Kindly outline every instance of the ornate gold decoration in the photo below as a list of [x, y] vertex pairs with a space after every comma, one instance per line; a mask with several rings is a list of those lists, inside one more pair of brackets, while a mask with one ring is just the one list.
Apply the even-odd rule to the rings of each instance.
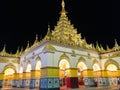
[[115, 40], [115, 44], [113, 48], [112, 47], [112, 51], [116, 51], [120, 50], [120, 46], [118, 44], [116, 38]]
[[116, 52], [118, 53], [114, 53], [110, 56], [113, 57], [120, 57], [120, 52]]
[[39, 44], [38, 35], [36, 33], [36, 37], [34, 42], [32, 46], [33, 47], [37, 46]]
[[62, 43], [64, 45], [66, 44], [72, 46], [70, 45], [77, 47], [75, 46], [79, 47], [89, 49], [95, 50], [101, 53], [109, 52], [112, 50], [106, 49], [108, 50], [104, 50], [102, 46], [99, 46], [97, 43], [96, 48], [95, 48], [93, 44], [88, 44], [86, 41], [86, 39], [81, 37], [81, 36], [82, 35], [77, 33], [77, 29], [74, 28], [73, 23], [72, 25], [69, 19], [68, 21], [67, 13], [65, 9], [65, 4], [64, 0], [62, 0], [61, 5], [62, 9], [60, 13], [61, 14], [59, 18], [59, 22], [58, 20], [56, 27], [55, 25], [54, 30], [50, 31], [50, 27], [48, 24], [48, 31], [44, 38], [40, 41], [38, 43], [38, 37], [36, 34], [36, 39], [32, 46], [30, 47], [28, 47], [29, 43], [27, 46], [25, 51], [29, 51], [33, 49], [32, 48], [36, 47], [42, 43], [42, 42], [47, 41], [45, 40], [52, 41], [58, 43]]
[[94, 59], [93, 62], [93, 64], [100, 62], [96, 59]]
[[12, 68], [15, 72], [16, 73], [17, 73], [16, 68], [13, 64], [9, 64], [5, 66], [3, 72], [2, 70], [3, 74], [5, 70], [9, 68]]
[[75, 50], [72, 50], [72, 56], [75, 56]]
[[62, 0], [61, 6], [62, 6], [61, 16], [60, 17], [58, 22], [57, 23], [57, 27], [56, 25], [54, 29], [51, 33], [50, 30], [49, 26], [48, 28], [48, 31], [44, 39], [45, 40], [49, 40], [54, 41], [58, 43], [67, 44], [69, 45], [81, 47], [89, 49], [93, 49], [92, 44], [87, 44], [86, 39], [82, 39], [81, 36], [81, 34], [77, 34], [77, 29], [74, 28], [74, 27], [68, 19], [67, 14], [66, 16], [65, 5], [64, 0]]
[[105, 59], [109, 57], [106, 55], [101, 55], [101, 59]]
[[37, 56], [36, 60], [41, 60], [40, 56]]
[[111, 59], [109, 60], [104, 64], [105, 68], [110, 64], [112, 64], [116, 65], [119, 70], [119, 65], [115, 60]]
[[18, 63], [20, 61], [16, 60], [10, 60], [14, 63]]
[[63, 53], [60, 57], [60, 59], [69, 59], [69, 57], [65, 54], [67, 53]]
[[0, 63], [8, 63], [10, 61], [7, 59], [0, 59]]
[[30, 48], [29, 41], [28, 41], [25, 51], [26, 53]]
[[81, 62], [81, 61], [85, 63], [86, 62], [84, 58], [82, 56], [78, 59], [78, 63]]
[[6, 46], [4, 45], [3, 49], [0, 53], [1, 56], [5, 56], [8, 55], [6, 56], [10, 55], [6, 52]]
[[15, 54], [9, 53], [6, 52], [6, 49], [5, 44], [4, 46], [1, 52], [0, 51], [0, 56], [4, 56], [8, 57], [6, 56], [15, 57], [19, 57], [20, 56], [22, 52], [18, 51], [20, 50], [18, 48]]
[[50, 44], [49, 44], [45, 45], [45, 47], [43, 49], [43, 51], [55, 51], [57, 49], [55, 47]]

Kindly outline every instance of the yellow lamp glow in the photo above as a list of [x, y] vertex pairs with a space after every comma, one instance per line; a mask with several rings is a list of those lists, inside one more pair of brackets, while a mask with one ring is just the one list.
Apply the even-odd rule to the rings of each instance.
[[31, 64], [28, 64], [27, 67], [26, 72], [31, 72]]
[[35, 70], [40, 70], [41, 66], [41, 62], [39, 61], [37, 61], [36, 65]]
[[5, 75], [11, 75], [15, 73], [15, 71], [11, 68], [9, 68], [4, 71]]
[[77, 66], [77, 68], [81, 71], [88, 69], [87, 68], [87, 67], [84, 62], [79, 62]]
[[109, 64], [106, 69], [109, 71], [117, 71], [117, 67], [113, 64]]
[[100, 70], [100, 67], [96, 62], [93, 66], [93, 71], [97, 71]]
[[62, 59], [59, 64], [59, 66], [61, 70], [65, 70], [66, 68], [70, 68], [70, 64], [69, 63], [66, 59]]

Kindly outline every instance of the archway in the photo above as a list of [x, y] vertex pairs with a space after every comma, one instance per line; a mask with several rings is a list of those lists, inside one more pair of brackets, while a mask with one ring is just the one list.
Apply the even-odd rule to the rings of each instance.
[[[26, 69], [25, 78], [24, 83], [26, 88], [27, 86], [27, 89], [30, 85], [31, 73], [32, 68], [31, 65], [30, 61], [28, 61]], [[24, 77], [24, 76], [23, 75], [23, 77]]]
[[101, 71], [99, 64], [97, 62], [93, 64], [94, 77], [94, 82], [96, 87], [97, 86], [101, 85], [101, 73], [100, 69]]
[[[70, 65], [68, 61], [66, 60], [68, 59], [61, 59], [59, 63], [59, 70], [60, 82], [60, 86], [63, 87], [67, 85], [65, 84], [67, 84], [71, 81], [69, 81], [70, 74], [70, 70], [69, 72]], [[68, 85], [66, 86], [68, 87], [70, 86]]]
[[35, 70], [40, 70], [41, 68], [41, 61], [40, 60], [36, 60]]
[[11, 88], [13, 83], [12, 81], [14, 80], [14, 74], [16, 73], [16, 69], [15, 66], [11, 65], [6, 65], [8, 66], [5, 66], [3, 73], [4, 71], [4, 78], [3, 87], [8, 88], [8, 87]]
[[80, 61], [79, 61], [77, 65], [78, 73], [78, 80], [80, 89], [82, 87], [84, 87], [84, 79], [83, 81], [84, 76], [83, 71], [87, 69], [87, 67], [85, 63], [86, 62]]
[[114, 64], [110, 63], [112, 64], [108, 64], [106, 67], [107, 73], [109, 80], [109, 85], [117, 85], [117, 81], [118, 73], [118, 67]]
[[34, 77], [33, 81], [35, 85], [35, 88], [39, 88], [40, 83], [41, 71], [42, 64], [41, 63], [40, 57], [37, 57], [36, 60], [35, 69], [34, 73]]
[[31, 72], [31, 64], [29, 62], [27, 65], [26, 72]]

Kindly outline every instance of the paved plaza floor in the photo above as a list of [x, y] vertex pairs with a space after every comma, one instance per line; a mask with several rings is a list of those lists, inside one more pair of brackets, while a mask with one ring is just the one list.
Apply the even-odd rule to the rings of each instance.
[[[91, 87], [81, 88], [71, 89], [65, 88], [60, 90], [120, 90], [120, 86], [113, 86], [111, 87]], [[1, 88], [0, 90], [40, 90], [38, 89], [33, 89], [19, 88]]]

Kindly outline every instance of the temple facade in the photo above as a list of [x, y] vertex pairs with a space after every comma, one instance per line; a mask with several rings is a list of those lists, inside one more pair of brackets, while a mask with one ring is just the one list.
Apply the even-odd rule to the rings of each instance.
[[28, 42], [28, 44], [25, 50], [21, 50], [21, 51], [17, 50], [16, 54], [11, 54], [7, 53], [5, 47], [3, 49], [0, 53], [0, 88], [5, 87], [18, 87], [34, 89], [35, 88], [42, 90], [59, 90], [66, 87], [67, 88], [78, 88], [96, 86], [94, 87], [105, 86], [114, 86], [119, 84], [120, 82], [120, 46], [118, 45], [116, 40], [115, 39], [115, 44], [113, 48], [108, 48], [105, 50], [102, 46], [90, 44], [87, 43], [86, 40], [81, 37], [81, 34], [78, 34], [77, 29], [75, 29], [73, 25], [68, 18], [67, 15], [65, 8], [65, 4], [63, 0], [61, 4], [62, 8], [60, 16], [56, 26], [55, 27], [52, 31], [48, 25], [48, 31], [44, 38], [42, 40], [38, 40], [38, 36], [36, 36], [36, 38], [32, 46], [30, 46]]

